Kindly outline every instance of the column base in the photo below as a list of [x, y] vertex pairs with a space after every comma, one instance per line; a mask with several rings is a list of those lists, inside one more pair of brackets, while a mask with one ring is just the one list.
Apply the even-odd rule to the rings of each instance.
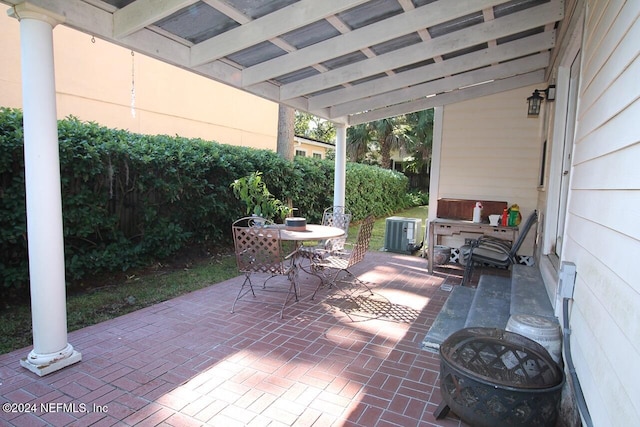
[[20, 360], [20, 365], [39, 376], [43, 376], [59, 370], [63, 368], [81, 361], [82, 357], [81, 353], [77, 351], [68, 343], [67, 347], [63, 350], [59, 352], [51, 354], [38, 354], [33, 351], [31, 351], [27, 357]]

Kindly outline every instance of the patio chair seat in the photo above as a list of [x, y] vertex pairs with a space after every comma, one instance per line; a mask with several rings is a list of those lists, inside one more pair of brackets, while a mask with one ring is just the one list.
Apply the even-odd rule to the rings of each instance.
[[501, 252], [495, 249], [479, 246], [473, 250], [473, 257], [474, 261], [480, 263], [484, 262], [499, 266], [508, 266], [510, 263], [508, 250], [507, 252]]
[[343, 270], [349, 267], [349, 259], [339, 255], [338, 253], [333, 255], [329, 255], [322, 257], [319, 263], [323, 268], [330, 268]]
[[[373, 296], [373, 293], [369, 287], [355, 276], [349, 269], [363, 260], [369, 247], [373, 227], [375, 219], [373, 216], [369, 216], [361, 224], [358, 232], [358, 236], [352, 250], [348, 252], [345, 251], [335, 252], [323, 258], [311, 259], [311, 266], [312, 270], [317, 272], [323, 270], [335, 271], [329, 282], [330, 286], [337, 285], [337, 279], [341, 273], [345, 273], [347, 277], [352, 276], [354, 283], [364, 286]], [[312, 300], [316, 293], [324, 283], [322, 280], [312, 295]]]
[[298, 254], [302, 257], [312, 259], [324, 258], [334, 252], [343, 250], [348, 236], [348, 231], [352, 216], [343, 206], [334, 206], [324, 210], [322, 220], [322, 225], [340, 228], [346, 233], [343, 236], [320, 241], [316, 246], [301, 246], [298, 250]]
[[512, 244], [507, 241], [498, 239], [491, 237], [481, 237], [470, 242], [470, 244], [462, 246], [460, 251], [462, 262], [466, 264], [462, 284], [464, 285], [468, 283], [472, 274], [474, 264], [485, 264], [502, 268], [507, 268], [512, 264], [516, 263], [516, 257], [519, 250], [533, 224], [537, 222], [537, 212], [535, 209], [525, 222], [516, 241]]

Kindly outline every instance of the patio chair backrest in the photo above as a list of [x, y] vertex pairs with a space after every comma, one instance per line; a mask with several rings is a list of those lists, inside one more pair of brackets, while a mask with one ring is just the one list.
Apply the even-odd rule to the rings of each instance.
[[516, 255], [524, 241], [527, 235], [533, 224], [537, 222], [537, 210], [534, 210], [529, 216], [520, 230], [519, 236], [513, 244], [509, 253], [509, 259], [514, 260]]
[[280, 229], [275, 226], [269, 221], [265, 221], [264, 225], [255, 223], [256, 217], [246, 217], [235, 221], [232, 225], [234, 243], [237, 267], [240, 272], [248, 273], [252, 272], [261, 273], [281, 274], [285, 270], [284, 265], [283, 251], [281, 246]]
[[344, 245], [347, 239], [350, 224], [352, 216], [346, 210], [343, 206], [336, 206], [325, 209], [323, 214], [322, 225], [330, 226], [340, 228], [345, 231], [345, 235], [338, 238], [329, 239], [321, 243], [325, 250], [336, 251], [344, 250]]
[[363, 260], [369, 247], [372, 234], [372, 231], [375, 219], [373, 216], [368, 216], [362, 223], [359, 230], [357, 239], [351, 252], [350, 255], [347, 267], [348, 268], [358, 263]]
[[335, 206], [330, 208], [325, 209], [322, 220], [322, 225], [337, 227], [343, 229], [347, 234], [351, 219], [351, 214], [346, 211], [344, 207], [340, 206]]

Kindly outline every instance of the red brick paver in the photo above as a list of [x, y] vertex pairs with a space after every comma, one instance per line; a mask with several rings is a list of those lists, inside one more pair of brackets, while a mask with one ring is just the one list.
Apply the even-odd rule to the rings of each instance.
[[284, 296], [257, 291], [255, 300], [249, 294], [238, 302], [234, 315], [229, 312], [242, 278], [233, 279], [69, 334], [69, 342], [84, 355], [82, 362], [41, 378], [19, 366], [19, 359], [28, 354], [28, 348], [0, 356], [0, 402], [26, 404], [20, 412], [0, 411], [0, 425], [15, 426], [129, 426], [364, 426], [462, 426], [454, 414], [443, 420], [434, 420], [433, 412], [441, 401], [438, 387], [439, 355], [420, 349], [420, 344], [449, 293], [441, 288], [441, 284], [460, 284], [461, 269], [444, 267], [431, 276], [426, 271], [426, 259], [373, 251], [353, 270], [373, 288], [375, 304], [367, 311], [353, 311], [354, 305], [335, 289], [321, 289], [314, 300], [309, 300], [317, 279], [301, 274], [301, 301], [286, 306], [284, 319], [279, 318], [279, 304]]

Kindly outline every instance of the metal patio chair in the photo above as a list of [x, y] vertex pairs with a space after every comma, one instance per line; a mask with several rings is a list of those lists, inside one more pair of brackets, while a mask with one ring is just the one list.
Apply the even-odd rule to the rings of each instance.
[[[280, 228], [274, 226], [272, 222], [268, 221], [256, 225], [255, 217], [246, 217], [233, 222], [232, 227], [237, 267], [239, 271], [245, 274], [245, 278], [230, 311], [234, 312], [237, 301], [249, 292], [256, 297], [250, 275], [262, 273], [271, 275], [264, 282], [262, 288], [268, 290], [266, 284], [271, 278], [278, 276], [286, 276], [289, 282], [289, 287], [279, 315], [282, 319], [285, 306], [292, 296], [298, 301], [298, 290], [296, 280], [297, 273], [294, 262], [290, 261], [291, 255], [285, 256], [282, 247], [282, 243], [280, 235]], [[272, 289], [277, 292], [285, 292], [277, 290]]]
[[[335, 251], [324, 257], [312, 260], [312, 270], [317, 272], [321, 271], [330, 272], [335, 271], [328, 283], [331, 285], [337, 285], [339, 275], [345, 272], [345, 278], [351, 276], [355, 283], [364, 286], [372, 296], [373, 293], [367, 284], [356, 277], [349, 269], [363, 260], [369, 247], [375, 218], [370, 216], [364, 220], [360, 226], [357, 238], [355, 243], [350, 251]], [[312, 295], [312, 300], [320, 287], [325, 283], [322, 280]]]
[[519, 236], [513, 244], [507, 240], [503, 240], [488, 236], [484, 236], [473, 240], [467, 245], [460, 247], [460, 257], [466, 262], [462, 283], [463, 286], [469, 282], [473, 271], [474, 264], [485, 264], [491, 266], [502, 268], [507, 268], [512, 264], [517, 263], [517, 254], [529, 231], [538, 218], [537, 212], [535, 209], [526, 220], [520, 231]]
[[343, 236], [320, 241], [316, 246], [301, 246], [299, 249], [299, 255], [312, 260], [325, 257], [329, 255], [333, 252], [344, 250], [344, 246], [347, 240], [349, 227], [351, 221], [352, 215], [346, 210], [344, 206], [334, 206], [324, 210], [321, 225], [336, 227], [342, 229], [345, 233]]

